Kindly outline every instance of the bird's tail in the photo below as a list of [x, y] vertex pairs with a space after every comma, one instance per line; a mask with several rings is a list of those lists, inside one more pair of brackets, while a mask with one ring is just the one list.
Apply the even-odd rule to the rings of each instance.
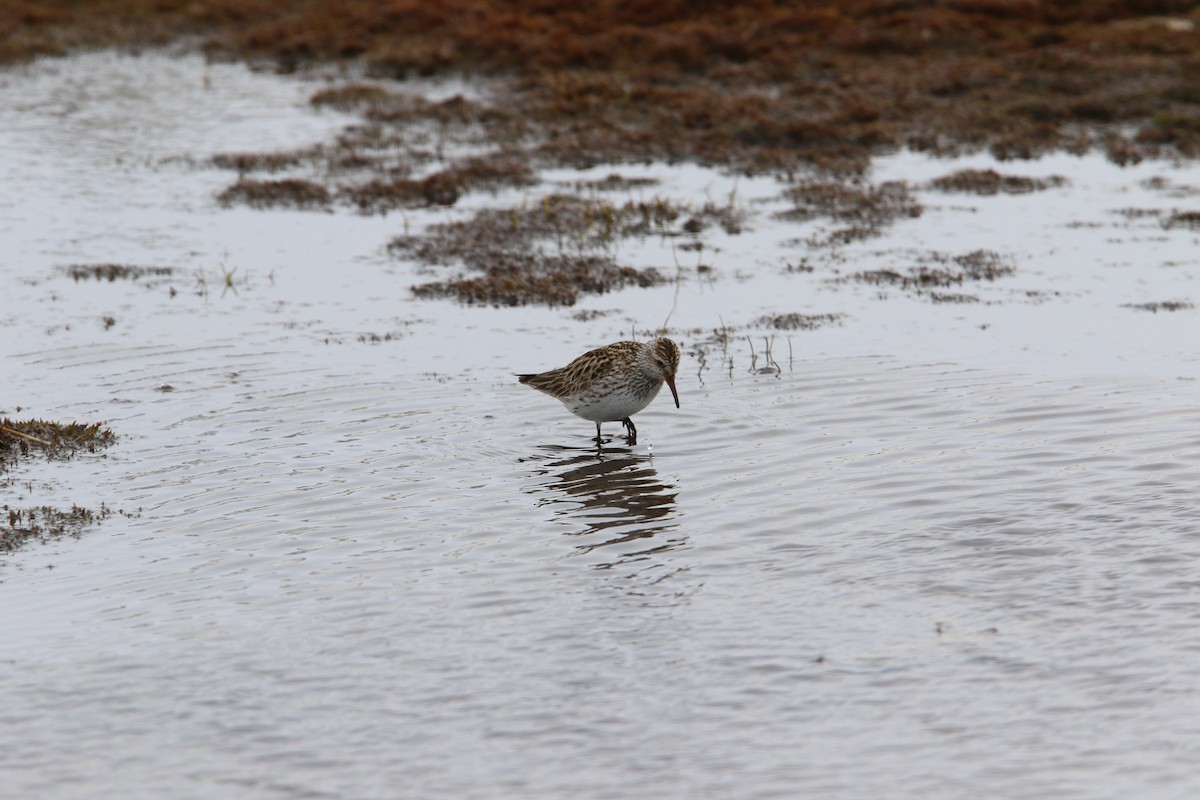
[[564, 371], [563, 367], [544, 372], [533, 374], [515, 374], [520, 383], [530, 386], [541, 391], [545, 391], [553, 394], [553, 388]]

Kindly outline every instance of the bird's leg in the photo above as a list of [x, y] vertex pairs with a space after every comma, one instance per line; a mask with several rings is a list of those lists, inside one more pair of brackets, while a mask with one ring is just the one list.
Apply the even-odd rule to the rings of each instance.
[[601, 435], [601, 423], [596, 421], [596, 431], [597, 431], [595, 440], [598, 446], [602, 445], [603, 441]]
[[637, 441], [637, 433], [635, 425], [629, 417], [622, 420], [621, 421], [628, 433], [627, 440], [629, 445], [636, 445]]

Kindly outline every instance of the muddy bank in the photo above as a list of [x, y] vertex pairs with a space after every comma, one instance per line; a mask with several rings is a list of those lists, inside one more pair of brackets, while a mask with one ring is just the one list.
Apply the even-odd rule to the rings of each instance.
[[[440, 5], [407, 0], [326, 0], [304, 3], [270, 0], [250, 3], [114, 0], [89, 4], [19, 0], [6, 13], [12, 32], [0, 47], [0, 60], [13, 61], [83, 46], [163, 44], [189, 36], [213, 56], [251, 59], [288, 71], [319, 61], [349, 62], [374, 77], [470, 75], [501, 79], [507, 96], [482, 122], [537, 135], [530, 155], [560, 164], [687, 159], [741, 169], [782, 171], [813, 166], [840, 171], [861, 171], [872, 155], [902, 147], [939, 154], [986, 148], [1001, 158], [1026, 158], [1052, 150], [1102, 148], [1121, 163], [1149, 157], [1200, 152], [1200, 69], [1197, 3], [1180, 0], [1119, 0], [1049, 3], [966, 0], [934, 4], [870, 0], [823, 4], [763, 1], [735, 6], [670, 3], [542, 3], [532, 12], [526, 4], [489, 0]], [[371, 105], [381, 98], [358, 88], [335, 100]]]
[[[789, 220], [828, 219], [834, 224], [803, 242], [810, 250], [827, 251], [879, 236], [890, 224], [922, 214], [911, 185], [870, 182], [865, 174], [873, 158], [902, 149], [945, 156], [985, 150], [1002, 160], [1034, 158], [1053, 151], [1103, 151], [1116, 164], [1200, 154], [1200, 11], [1197, 3], [1172, 0], [1042, 3], [965, 0], [935, 4], [864, 0], [836, 5], [763, 1], [737, 6], [602, 2], [582, 11], [573, 3], [526, 4], [478, 0], [437, 7], [411, 0], [229, 3], [111, 0], [83, 9], [67, 2], [17, 3], [9, 13], [14, 32], [0, 48], [0, 58], [11, 62], [86, 46], [142, 47], [182, 41], [217, 58], [243, 59], [286, 73], [320, 66], [327, 80], [311, 97], [312, 106], [356, 114], [359, 120], [328, 142], [299, 150], [220, 153], [204, 165], [237, 174], [216, 197], [222, 205], [384, 214], [453, 206], [469, 195], [525, 187], [560, 222], [550, 245], [525, 208], [502, 207], [396, 239], [392, 252], [424, 264], [461, 270], [414, 285], [414, 294], [486, 305], [573, 305], [582, 295], [661, 283], [665, 272], [623, 263], [607, 244], [632, 235], [623, 216], [644, 199], [644, 188], [621, 183], [538, 189], [541, 170], [684, 160], [737, 173], [774, 175], [793, 206]], [[1063, 186], [1063, 176], [1036, 178], [990, 170], [962, 170], [936, 178], [929, 188], [952, 195], [1028, 194]], [[681, 249], [703, 250], [716, 213], [681, 197], [652, 198], [671, 208]], [[859, 277], [902, 286], [961, 283], [960, 277], [920, 269]], [[458, 80], [463, 88], [435, 98], [402, 82], [416, 77]], [[972, 293], [931, 294], [936, 302], [975, 302]], [[1182, 210], [1164, 219], [1164, 226], [1196, 227]], [[624, 191], [628, 202], [598, 200], [595, 194]]]

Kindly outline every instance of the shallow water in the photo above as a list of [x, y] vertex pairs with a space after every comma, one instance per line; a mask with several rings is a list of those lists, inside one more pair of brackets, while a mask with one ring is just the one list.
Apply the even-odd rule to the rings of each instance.
[[[446, 213], [381, 216], [220, 209], [212, 198], [232, 176], [192, 166], [214, 152], [306, 146], [333, 134], [350, 119], [306, 108], [314, 84], [185, 59], [98, 54], [6, 72], [0, 79], [1, 348], [8, 392], [0, 413], [107, 421], [122, 439], [102, 456], [23, 466], [4, 503], [108, 506], [124, 510], [81, 538], [18, 551], [0, 564], [0, 655], [4, 662], [0, 783], [16, 797], [375, 797], [1193, 797], [1199, 789], [1200, 513], [1200, 414], [1195, 310], [1151, 314], [1121, 304], [1196, 298], [1196, 235], [1113, 210], [1186, 204], [1145, 179], [1168, 175], [1173, 187], [1200, 185], [1200, 168], [1159, 163], [1121, 170], [1092, 157], [997, 165], [1002, 172], [1067, 175], [1070, 186], [1013, 199], [920, 192], [926, 214], [833, 255], [797, 244], [820, 226], [775, 221], [780, 186], [689, 168], [621, 169], [662, 177], [661, 194], [739, 196], [751, 213], [747, 234], [709, 237], [712, 278], [586, 299], [582, 308], [619, 311], [582, 323], [567, 309], [479, 309], [410, 299], [419, 270], [384, 255], [387, 239]], [[592, 426], [511, 380], [511, 373], [557, 365], [588, 347], [658, 325], [668, 316], [685, 350], [678, 411], [663, 397], [637, 418], [641, 444], [590, 444]], [[972, 288], [980, 304], [937, 304], [901, 291], [835, 281], [839, 273], [903, 264], [910, 250], [962, 253], [982, 247], [1013, 257], [1017, 275]], [[168, 279], [75, 283], [63, 266], [107, 262], [177, 267]], [[940, 162], [903, 155], [880, 162], [875, 178], [921, 182], [988, 159]], [[752, 320], [776, 312], [844, 313], [842, 324], [769, 338]], [[635, 263], [662, 266], [689, 259], [660, 240], [623, 245]], [[704, 366], [691, 354], [722, 322], [739, 329], [725, 350], [709, 342]], [[786, 271], [800, 255], [815, 259], [813, 273]], [[481, 196], [451, 215], [504, 200]], [[768, 342], [779, 369], [761, 373]]]

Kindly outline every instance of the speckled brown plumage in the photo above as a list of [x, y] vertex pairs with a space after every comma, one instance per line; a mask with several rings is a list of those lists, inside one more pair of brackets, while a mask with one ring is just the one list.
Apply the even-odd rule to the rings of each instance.
[[622, 341], [592, 350], [576, 358], [566, 366], [540, 373], [517, 375], [519, 381], [560, 400], [572, 413], [596, 423], [598, 443], [602, 421], [620, 421], [626, 427], [630, 444], [636, 444], [636, 429], [630, 417], [644, 408], [656, 395], [666, 381], [679, 408], [679, 401], [674, 381], [679, 366], [680, 350], [671, 339], [661, 337], [646, 343]]

